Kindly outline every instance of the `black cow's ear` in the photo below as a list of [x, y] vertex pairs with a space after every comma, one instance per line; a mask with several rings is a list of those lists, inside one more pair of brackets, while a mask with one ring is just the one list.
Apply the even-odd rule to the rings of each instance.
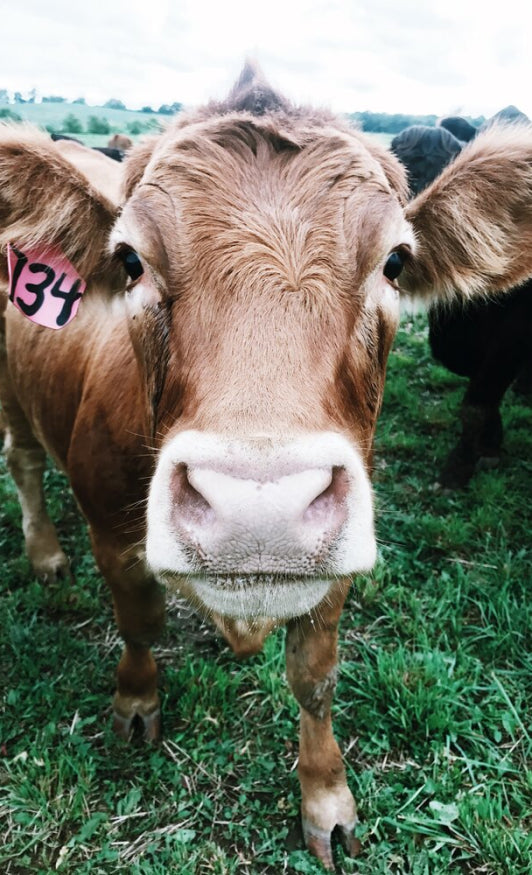
[[494, 126], [474, 139], [426, 190], [417, 196], [407, 207], [406, 215], [413, 226], [418, 243], [416, 256], [407, 264], [399, 280], [400, 287], [409, 293], [431, 297], [469, 296], [507, 290], [532, 276], [532, 125]]
[[110, 259], [106, 250], [108, 235], [116, 217], [117, 207], [90, 178], [90, 173], [83, 172], [62, 154], [47, 134], [29, 126], [0, 125], [0, 269], [5, 279], [7, 243], [14, 243], [20, 246], [34, 246], [58, 247], [87, 283], [97, 278], [100, 283], [108, 275]]

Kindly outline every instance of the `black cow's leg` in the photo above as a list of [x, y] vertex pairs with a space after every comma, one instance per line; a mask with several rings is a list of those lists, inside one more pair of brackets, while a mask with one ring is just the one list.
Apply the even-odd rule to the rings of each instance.
[[440, 482], [449, 489], [466, 486], [480, 461], [486, 467], [494, 467], [499, 461], [503, 438], [503, 427], [499, 408], [505, 393], [528, 358], [530, 341], [530, 321], [526, 314], [521, 318], [517, 317], [502, 323], [497, 340], [487, 352], [482, 362], [471, 379], [463, 400], [460, 415], [462, 427], [460, 439], [449, 455], [440, 476]]
[[484, 459], [484, 467], [495, 467], [499, 461], [503, 435], [502, 421], [498, 405], [486, 404], [476, 404], [469, 401], [467, 392], [460, 409], [460, 418], [462, 427], [460, 438], [449, 454], [440, 475], [440, 483], [448, 489], [465, 487], [473, 475], [480, 460]]
[[[532, 397], [532, 356], [530, 353], [521, 368], [513, 385], [514, 391], [525, 399]], [[532, 346], [532, 337], [531, 335], [530, 342]]]

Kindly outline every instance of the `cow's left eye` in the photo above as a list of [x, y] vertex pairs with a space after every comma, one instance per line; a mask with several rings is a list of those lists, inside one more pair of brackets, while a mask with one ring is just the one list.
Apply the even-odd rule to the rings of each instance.
[[123, 265], [130, 279], [134, 281], [138, 279], [143, 274], [144, 270], [140, 258], [134, 250], [125, 250], [119, 254]]
[[388, 257], [383, 271], [384, 275], [388, 280], [392, 281], [398, 278], [404, 266], [404, 259], [400, 252], [394, 250]]

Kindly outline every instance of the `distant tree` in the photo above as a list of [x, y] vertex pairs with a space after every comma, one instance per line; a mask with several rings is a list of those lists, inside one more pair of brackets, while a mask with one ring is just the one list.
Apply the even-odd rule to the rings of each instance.
[[50, 95], [48, 96], [43, 96], [42, 101], [44, 103], [62, 103], [66, 102], [66, 98], [62, 96], [54, 95]]
[[23, 104], [27, 102], [22, 98], [22, 97], [21, 93], [18, 91], [14, 93], [14, 102], [17, 104]]
[[357, 123], [362, 130], [372, 132], [397, 133], [409, 126], [416, 124], [430, 126], [434, 126], [437, 119], [437, 115], [420, 115], [398, 114], [379, 113], [367, 111], [351, 113], [349, 118]]
[[73, 99], [73, 104], [84, 105], [86, 105], [86, 101], [84, 97], [80, 97], [74, 100]]
[[7, 89], [0, 89], [0, 105], [5, 105], [9, 104], [9, 95]]
[[62, 123], [61, 130], [67, 133], [77, 134], [83, 132], [83, 126], [81, 120], [73, 113], [69, 113], [64, 119]]
[[158, 114], [169, 115], [173, 115], [179, 112], [182, 108], [182, 104], [175, 102], [171, 105], [165, 104], [161, 105], [158, 110]]
[[110, 98], [104, 105], [105, 108], [113, 109], [126, 110], [127, 108], [125, 104], [121, 101], [114, 98]]
[[154, 113], [154, 111], [151, 106], [143, 106], [140, 111], [140, 112], [145, 113]]
[[91, 115], [88, 120], [87, 129], [88, 132], [94, 134], [104, 134], [108, 135], [110, 132], [110, 125], [107, 119]]
[[33, 104], [35, 104], [36, 100], [37, 93], [36, 88], [32, 88], [29, 92], [28, 101], [28, 103]]
[[0, 107], [0, 119], [20, 122], [22, 119], [20, 115], [7, 107]]

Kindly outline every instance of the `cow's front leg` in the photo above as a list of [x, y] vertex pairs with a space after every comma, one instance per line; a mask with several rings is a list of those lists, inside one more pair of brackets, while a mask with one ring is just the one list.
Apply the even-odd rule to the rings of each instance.
[[[35, 573], [46, 580], [71, 576], [68, 561], [59, 544], [55, 528], [47, 513], [43, 489], [43, 475], [46, 463], [45, 451], [32, 432], [30, 425], [15, 396], [8, 367], [3, 317], [0, 313], [0, 401], [2, 408], [2, 421], [0, 425], [5, 431], [4, 451], [8, 468], [15, 483], [22, 512], [22, 524], [27, 554]], [[0, 287], [0, 307], [8, 300]]]
[[338, 745], [333, 736], [330, 709], [336, 682], [337, 636], [338, 617], [347, 591], [346, 587], [340, 604], [331, 607], [322, 605], [308, 616], [290, 621], [287, 629], [286, 650], [287, 676], [293, 692], [300, 706], [300, 742], [298, 771], [302, 795], [302, 824], [306, 847], [329, 869], [334, 869], [330, 836], [335, 828], [347, 853], [353, 856], [360, 850], [360, 843], [352, 834], [358, 818], [355, 803], [347, 784], [345, 770]]
[[11, 417], [6, 416], [7, 423], [4, 449], [7, 465], [16, 486], [22, 513], [22, 524], [27, 554], [36, 575], [47, 581], [54, 581], [59, 578], [70, 579], [71, 575], [68, 560], [59, 544], [55, 528], [47, 513], [43, 488], [43, 475], [46, 464], [46, 453], [30, 432], [22, 416], [13, 424]]
[[164, 625], [165, 611], [164, 589], [147, 570], [144, 559], [137, 551], [121, 549], [115, 545], [104, 544], [92, 531], [94, 551], [99, 567], [111, 588], [117, 625], [125, 644], [124, 650], [117, 669], [117, 689], [113, 699], [114, 730], [120, 736], [128, 740], [135, 720], [141, 722], [146, 740], [155, 741], [160, 735], [160, 704], [157, 686], [158, 676], [156, 663], [149, 647], [160, 637]]

